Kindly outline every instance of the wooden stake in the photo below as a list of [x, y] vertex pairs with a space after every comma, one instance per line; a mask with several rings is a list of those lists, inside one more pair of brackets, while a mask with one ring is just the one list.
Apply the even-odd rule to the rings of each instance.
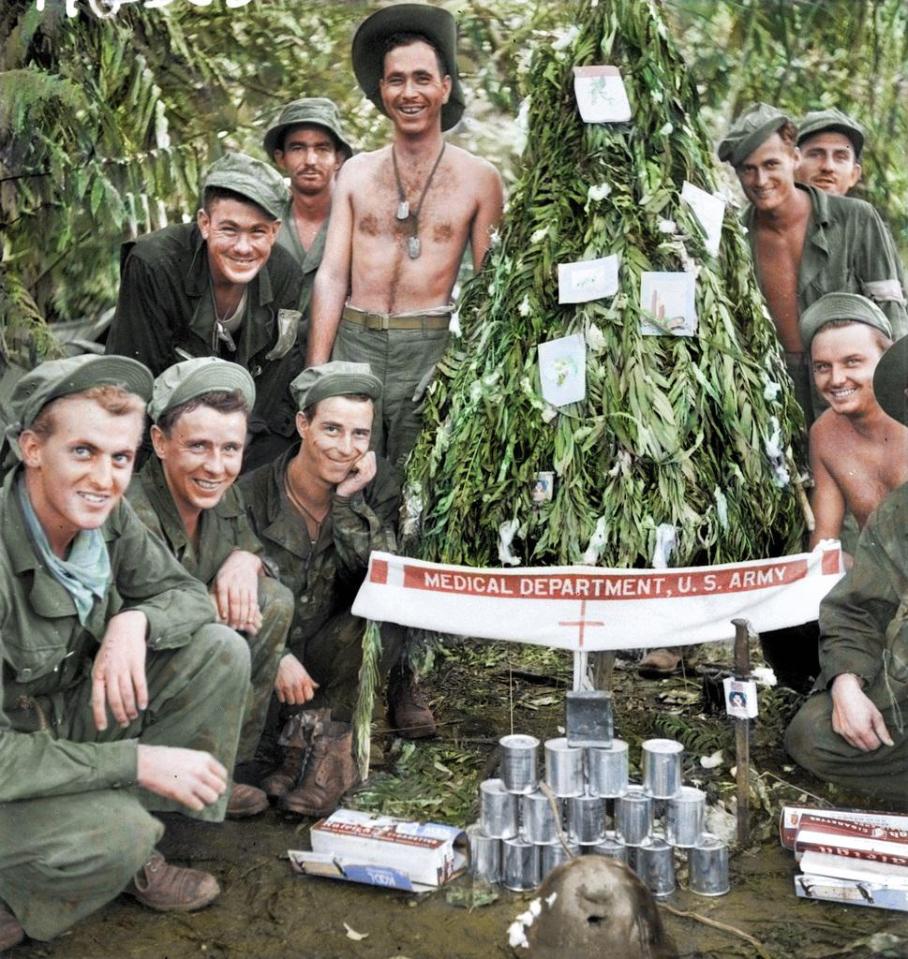
[[[740, 848], [746, 848], [749, 844], [750, 815], [749, 808], [749, 789], [750, 757], [749, 752], [750, 722], [749, 718], [735, 718], [736, 762], [737, 806], [737, 840]], [[750, 679], [750, 652], [749, 641], [752, 630], [749, 622], [741, 617], [731, 621], [735, 628], [734, 663], [735, 678], [745, 682]]]

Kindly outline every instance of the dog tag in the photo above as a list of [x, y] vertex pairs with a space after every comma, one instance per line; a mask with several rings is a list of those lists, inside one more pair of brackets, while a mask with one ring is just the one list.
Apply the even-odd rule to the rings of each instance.
[[396, 218], [401, 221], [407, 220], [409, 216], [409, 204], [407, 200], [401, 200], [399, 203], [396, 214]]
[[409, 258], [415, 260], [420, 256], [421, 248], [420, 238], [414, 236], [408, 237], [407, 245]]

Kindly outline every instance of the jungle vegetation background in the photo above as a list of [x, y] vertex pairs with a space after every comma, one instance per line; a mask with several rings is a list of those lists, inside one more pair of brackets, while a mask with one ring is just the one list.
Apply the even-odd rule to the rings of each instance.
[[[261, 134], [286, 101], [300, 96], [324, 95], [338, 102], [359, 148], [375, 147], [387, 139], [387, 122], [360, 94], [350, 67], [349, 46], [357, 23], [379, 5], [358, 0], [255, 0], [231, 9], [224, 1], [158, 0], [159, 8], [147, 9], [148, 0], [67, 0], [78, 14], [69, 17], [63, 0], [6, 0], [0, 13], [0, 351], [29, 365], [53, 346], [45, 323], [98, 316], [115, 303], [121, 240], [195, 215], [200, 172], [225, 150], [239, 149], [261, 156]], [[881, 210], [904, 253], [908, 246], [908, 10], [904, 0], [662, 0], [678, 44], [697, 81], [703, 114], [718, 139], [739, 111], [758, 98], [800, 115], [810, 109], [836, 106], [860, 119], [869, 130], [861, 194]], [[454, 139], [497, 163], [507, 180], [517, 153], [515, 117], [525, 94], [522, 83], [533, 47], [552, 42], [571, 25], [575, 6], [568, 0], [452, 0], [445, 4], [460, 21], [461, 72], [472, 95], [467, 121]]]

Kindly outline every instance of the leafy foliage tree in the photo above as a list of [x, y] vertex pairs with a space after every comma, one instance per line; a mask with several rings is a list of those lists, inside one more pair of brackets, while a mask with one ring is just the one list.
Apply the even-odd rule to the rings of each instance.
[[[427, 424], [411, 462], [410, 510], [420, 532], [416, 546], [423, 558], [480, 566], [497, 565], [502, 527], [519, 528], [515, 551], [533, 566], [596, 562], [619, 567], [650, 565], [660, 524], [670, 524], [677, 532], [674, 565], [718, 563], [796, 550], [802, 530], [801, 506], [781, 462], [788, 440], [803, 424], [781, 364], [775, 333], [756, 290], [742, 229], [727, 215], [719, 258], [706, 253], [700, 229], [679, 193], [685, 179], [707, 190], [714, 188], [713, 144], [699, 118], [697, 93], [656, 6], [636, 0], [585, 0], [577, 5], [573, 31], [556, 44], [540, 44], [526, 83], [530, 99], [527, 144], [500, 239], [482, 273], [469, 284], [461, 299], [462, 343], [446, 357], [430, 396]], [[644, 271], [688, 269], [696, 272], [699, 334], [694, 338], [641, 335], [640, 275]], [[556, 411], [542, 402], [537, 361], [537, 344], [576, 331], [585, 334], [587, 399]], [[598, 62], [620, 65], [634, 114], [629, 125], [583, 124], [573, 99], [572, 67]], [[611, 299], [576, 305], [558, 304], [557, 264], [613, 254], [620, 256], [620, 291]], [[553, 502], [534, 506], [530, 491], [536, 473], [550, 469], [558, 475]], [[789, 448], [785, 467], [796, 474]]]

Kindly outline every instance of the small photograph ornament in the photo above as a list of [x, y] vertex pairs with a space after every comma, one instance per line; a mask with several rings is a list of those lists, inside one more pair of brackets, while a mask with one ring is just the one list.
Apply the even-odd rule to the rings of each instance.
[[689, 204], [705, 234], [705, 245], [708, 252], [714, 256], [718, 255], [725, 208], [725, 201], [719, 197], [703, 190], [685, 180], [682, 187], [681, 197]]
[[693, 273], [682, 272], [645, 272], [641, 274], [641, 306], [643, 313], [641, 320], [641, 334], [646, 335], [661, 335], [694, 336], [697, 331], [697, 318], [695, 300], [695, 277]]
[[558, 339], [540, 343], [538, 348], [541, 386], [544, 399], [555, 407], [559, 407], [584, 400], [586, 393], [586, 345], [582, 334], [573, 334]]
[[618, 269], [619, 263], [617, 255], [558, 265], [559, 303], [564, 304], [586, 302], [612, 296], [618, 291]]
[[625, 122], [631, 119], [632, 113], [624, 83], [618, 68], [610, 65], [574, 67], [574, 91], [581, 117], [585, 123], [614, 123]]
[[756, 683], [752, 680], [737, 680], [731, 677], [726, 677], [723, 681], [726, 703], [726, 710], [728, 715], [735, 718], [756, 718], [758, 714], [757, 692]]
[[555, 473], [552, 471], [541, 471], [536, 473], [532, 486], [531, 493], [532, 502], [536, 505], [540, 505], [545, 502], [551, 501], [553, 497], [554, 481]]

